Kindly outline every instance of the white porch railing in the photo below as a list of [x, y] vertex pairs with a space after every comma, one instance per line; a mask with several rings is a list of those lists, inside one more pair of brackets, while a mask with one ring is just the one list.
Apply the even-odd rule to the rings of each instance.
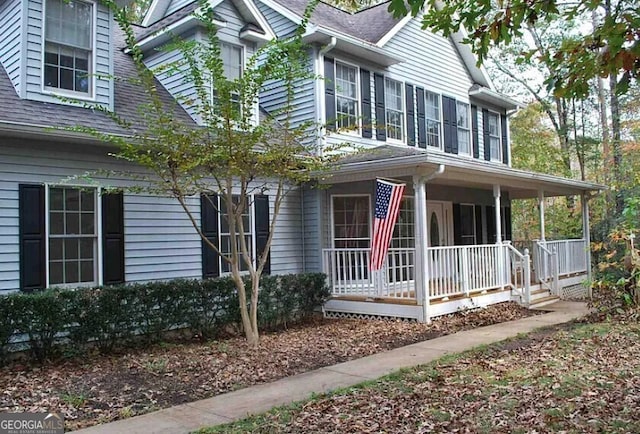
[[587, 246], [585, 239], [569, 239], [565, 240], [559, 240], [540, 242], [545, 244], [545, 246], [549, 251], [557, 253], [558, 263], [558, 271], [559, 275], [565, 275], [584, 272], [587, 272], [587, 254], [586, 256]]
[[370, 254], [370, 248], [332, 248], [323, 250], [323, 269], [329, 280], [329, 284], [332, 289], [332, 295], [337, 296], [353, 295], [375, 297], [391, 297], [412, 299], [416, 298], [414, 285], [415, 259], [415, 248], [399, 248], [389, 249], [386, 261], [381, 270], [373, 272], [369, 270]]

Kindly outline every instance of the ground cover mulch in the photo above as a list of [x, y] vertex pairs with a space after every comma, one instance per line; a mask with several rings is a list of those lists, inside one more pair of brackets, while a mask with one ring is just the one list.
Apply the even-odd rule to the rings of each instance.
[[375, 383], [346, 389], [292, 406], [273, 410], [268, 414], [202, 432], [301, 433], [429, 433], [640, 433], [640, 324], [636, 321], [615, 321], [562, 325], [482, 349], [443, 358], [430, 364], [389, 376]]
[[541, 313], [523, 308], [513, 303], [502, 303], [483, 309], [462, 312], [436, 319], [429, 325], [403, 321], [343, 320], [318, 319], [282, 331], [263, 335], [258, 349], [252, 349], [239, 337], [201, 343], [162, 344], [142, 350], [132, 350], [111, 356], [95, 355], [58, 360], [44, 365], [11, 364], [0, 369], [0, 412], [51, 411], [64, 413], [67, 430], [103, 423], [209, 397], [255, 384], [273, 381], [281, 378], [463, 330], [517, 319]]

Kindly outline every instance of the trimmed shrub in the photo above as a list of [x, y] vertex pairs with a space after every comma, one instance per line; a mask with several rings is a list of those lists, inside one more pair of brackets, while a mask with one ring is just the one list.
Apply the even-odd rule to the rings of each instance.
[[[52, 290], [35, 293], [15, 294], [0, 297], [0, 356], [8, 350], [12, 336], [28, 342], [33, 358], [41, 362], [52, 357], [59, 344], [71, 344], [74, 352], [85, 351], [94, 346], [102, 353], [109, 353], [121, 346], [156, 342], [162, 339], [169, 330], [189, 330], [192, 335], [206, 340], [218, 336], [230, 327], [239, 327], [240, 317], [237, 292], [231, 278], [203, 280], [179, 280], [89, 288]], [[279, 276], [263, 276], [261, 281], [258, 311], [260, 326], [264, 329], [274, 329], [307, 317], [328, 298], [330, 292], [322, 273]]]

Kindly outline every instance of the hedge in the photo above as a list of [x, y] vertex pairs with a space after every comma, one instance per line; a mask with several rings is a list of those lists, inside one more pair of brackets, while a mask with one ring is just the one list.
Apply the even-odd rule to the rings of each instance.
[[[79, 289], [58, 289], [32, 293], [22, 293], [0, 296], [0, 358], [28, 343], [29, 353], [33, 359], [43, 362], [63, 348], [82, 353], [96, 347], [101, 353], [109, 353], [120, 347], [158, 342], [170, 331], [189, 331], [181, 335], [211, 340], [232, 327], [240, 327], [240, 316], [237, 293], [233, 281], [229, 278], [201, 280], [177, 280], [139, 284], [128, 284]], [[276, 276], [263, 276], [261, 280], [258, 310], [259, 323], [262, 330], [272, 330], [309, 317], [329, 296], [325, 275], [317, 273]]]

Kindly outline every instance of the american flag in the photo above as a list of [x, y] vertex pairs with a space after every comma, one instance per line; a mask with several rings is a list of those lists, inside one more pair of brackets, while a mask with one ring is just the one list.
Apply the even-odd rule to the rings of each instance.
[[370, 270], [373, 271], [379, 270], [382, 266], [386, 257], [393, 231], [398, 215], [401, 201], [406, 184], [396, 184], [380, 180], [376, 180], [376, 194], [373, 236], [371, 251]]

